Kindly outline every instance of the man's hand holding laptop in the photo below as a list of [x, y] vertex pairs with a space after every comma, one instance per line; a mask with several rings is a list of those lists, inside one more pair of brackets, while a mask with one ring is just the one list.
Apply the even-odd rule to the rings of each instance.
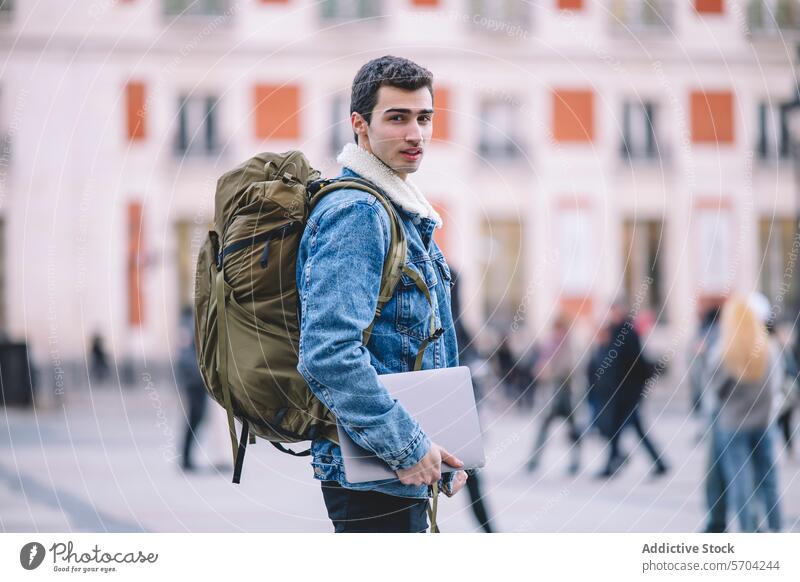
[[[463, 467], [463, 462], [439, 445], [432, 443], [431, 448], [423, 458], [415, 465], [406, 469], [398, 469], [397, 474], [402, 484], [410, 485], [431, 485], [437, 482], [441, 477], [441, 463], [444, 462], [454, 468]], [[457, 471], [449, 491], [444, 490], [445, 495], [451, 497], [463, 488], [467, 480], [467, 475], [465, 471]]]

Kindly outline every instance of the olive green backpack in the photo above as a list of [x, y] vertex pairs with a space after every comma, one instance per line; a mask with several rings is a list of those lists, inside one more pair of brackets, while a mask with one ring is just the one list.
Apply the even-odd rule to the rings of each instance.
[[[279, 450], [302, 457], [311, 451], [294, 452], [281, 445], [306, 441], [321, 436], [338, 443], [335, 417], [313, 394], [297, 370], [300, 333], [296, 281], [297, 253], [305, 224], [314, 206], [324, 195], [341, 188], [362, 190], [378, 198], [390, 217], [391, 243], [384, 262], [376, 315], [391, 297], [402, 273], [407, 273], [431, 301], [427, 286], [416, 272], [405, 266], [407, 247], [403, 225], [389, 200], [375, 187], [363, 179], [343, 178], [324, 181], [301, 152], [261, 153], [219, 178], [215, 198], [214, 228], [201, 248], [197, 263], [195, 301], [195, 330], [197, 357], [207, 392], [226, 409], [234, 463], [233, 483], [239, 483], [246, 446], [255, 442], [255, 435], [270, 441]], [[362, 335], [365, 346], [368, 342], [375, 319]], [[234, 418], [241, 420], [243, 430], [237, 440]], [[418, 354], [415, 369], [420, 369], [426, 341]], [[431, 318], [431, 336], [435, 329]]]

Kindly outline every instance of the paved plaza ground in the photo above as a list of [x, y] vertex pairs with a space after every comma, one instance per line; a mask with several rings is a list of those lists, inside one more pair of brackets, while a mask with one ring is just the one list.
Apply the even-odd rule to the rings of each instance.
[[[248, 448], [241, 485], [231, 485], [229, 470], [217, 472], [212, 465], [230, 462], [224, 417], [213, 402], [208, 408], [214, 413], [204, 430], [197, 460], [205, 469], [191, 475], [180, 472], [176, 457], [181, 438], [182, 410], [174, 385], [145, 382], [126, 388], [115, 386], [76, 389], [63, 400], [31, 409], [0, 409], [0, 531], [11, 532], [143, 532], [331, 532], [317, 481], [313, 480], [308, 459], [285, 456], [263, 441]], [[524, 413], [499, 400], [482, 411], [488, 465], [482, 474], [482, 487], [497, 530], [504, 532], [692, 532], [701, 529], [704, 523], [702, 477], [705, 467], [705, 445], [697, 445], [698, 420], [688, 416], [685, 398], [671, 396], [663, 385], [644, 405], [646, 421], [657, 444], [665, 450], [672, 472], [660, 479], [650, 478], [650, 463], [642, 449], [633, 450], [624, 472], [609, 482], [594, 478], [605, 460], [602, 444], [597, 438], [587, 439], [583, 452], [584, 463], [578, 475], [568, 476], [568, 442], [564, 426], [555, 429], [538, 473], [528, 474], [523, 467], [539, 422], [532, 413]], [[780, 471], [786, 531], [800, 531], [800, 461], [782, 457]], [[441, 500], [439, 521], [443, 532], [472, 532], [477, 530], [466, 491], [453, 498]], [[634, 444], [632, 434], [623, 441], [629, 451]]]

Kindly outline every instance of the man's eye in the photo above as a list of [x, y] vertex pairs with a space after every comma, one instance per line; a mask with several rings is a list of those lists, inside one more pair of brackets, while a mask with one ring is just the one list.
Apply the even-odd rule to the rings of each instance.
[[422, 121], [427, 123], [431, 122], [432, 118], [430, 115], [425, 115], [420, 117], [420, 121]]
[[392, 117], [391, 120], [396, 121], [401, 121], [403, 120], [403, 116], [401, 115], [396, 115]]

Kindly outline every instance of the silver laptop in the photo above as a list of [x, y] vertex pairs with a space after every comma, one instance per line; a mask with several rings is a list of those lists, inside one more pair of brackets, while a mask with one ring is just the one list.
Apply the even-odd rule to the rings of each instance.
[[[417, 421], [431, 440], [453, 454], [464, 463], [463, 469], [481, 468], [485, 463], [485, 458], [480, 425], [476, 407], [470, 371], [468, 367], [457, 367], [379, 375], [379, 379], [392, 397], [398, 400]], [[359, 446], [350, 438], [342, 427], [338, 426], [338, 434], [344, 462], [345, 477], [348, 482], [355, 483], [396, 478], [396, 473], [383, 461], [371, 452]], [[458, 470], [442, 463], [442, 472]]]

